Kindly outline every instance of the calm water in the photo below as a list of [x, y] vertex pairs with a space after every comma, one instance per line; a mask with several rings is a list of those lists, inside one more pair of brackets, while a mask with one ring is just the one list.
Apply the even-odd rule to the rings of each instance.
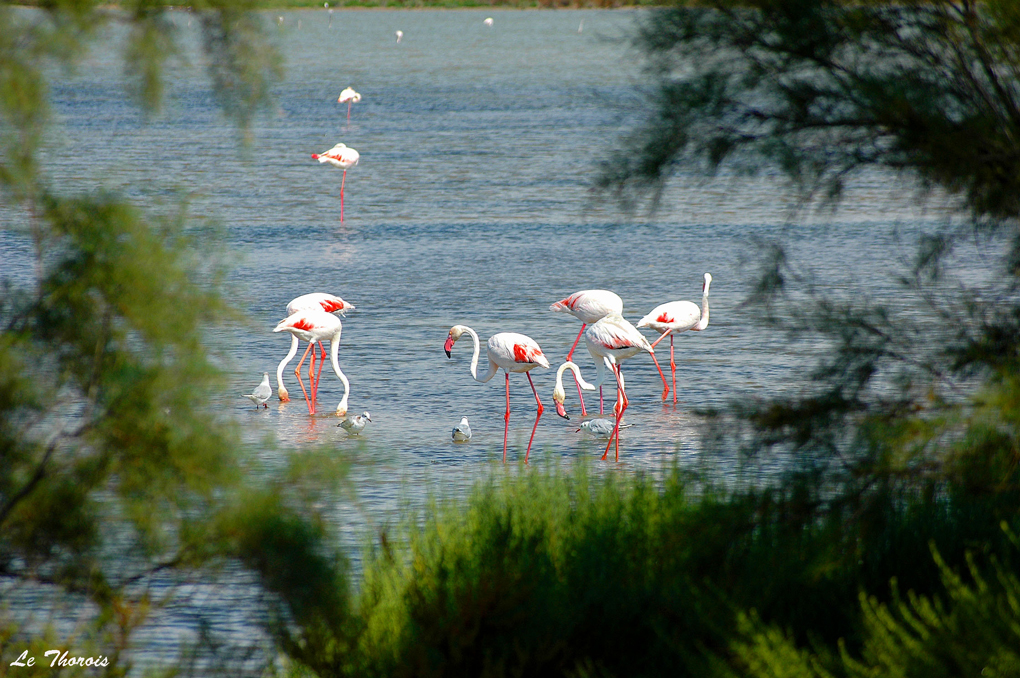
[[[621, 41], [639, 15], [628, 11], [335, 11], [274, 13], [272, 19], [286, 63], [286, 80], [278, 87], [278, 109], [255, 125], [253, 146], [246, 150], [216, 111], [197, 58], [172, 65], [169, 103], [161, 116], [147, 124], [125, 99], [114, 53], [95, 53], [87, 66], [55, 87], [55, 112], [62, 128], [46, 167], [51, 176], [83, 188], [114, 187], [152, 203], [187, 195], [194, 214], [220, 224], [226, 231], [237, 302], [251, 318], [246, 332], [210, 336], [225, 352], [234, 381], [214, 405], [239, 420], [253, 453], [271, 465], [279, 453], [259, 445], [270, 435], [284, 448], [322, 442], [352, 460], [356, 500], [337, 503], [336, 516], [349, 545], [358, 545], [366, 531], [399, 522], [402, 503], [421, 507], [429, 495], [458, 496], [492, 472], [502, 472], [503, 378], [478, 384], [469, 376], [470, 340], [459, 342], [450, 361], [442, 349], [450, 325], [467, 323], [485, 339], [499, 330], [522, 332], [537, 340], [556, 367], [573, 342], [581, 323], [547, 307], [580, 288], [609, 288], [620, 294], [632, 322], [663, 301], [700, 298], [702, 275], [713, 273], [709, 330], [677, 336], [680, 404], [661, 404], [659, 378], [647, 355], [624, 364], [631, 404], [616, 472], [650, 471], [671, 463], [714, 465], [722, 478], [734, 472], [731, 460], [704, 459], [700, 453], [698, 411], [750, 395], [767, 396], [795, 386], [794, 375], [806, 357], [763, 329], [742, 306], [760, 249], [755, 238], [784, 238], [801, 264], [815, 271], [832, 291], [894, 296], [889, 270], [910, 253], [915, 236], [941, 215], [911, 210], [908, 192], [884, 175], [861, 178], [841, 212], [803, 219], [791, 227], [779, 183], [767, 178], [677, 183], [655, 215], [629, 215], [588, 198], [595, 164], [637, 119], [642, 84], [636, 55]], [[371, 412], [373, 421], [358, 440], [348, 438], [332, 416], [309, 417], [290, 365], [286, 383], [297, 400], [257, 411], [242, 397], [287, 353], [289, 336], [270, 332], [290, 299], [313, 290], [337, 293], [358, 307], [345, 321], [340, 362], [351, 383], [350, 413]], [[560, 420], [552, 408], [553, 369], [532, 372], [547, 409], [535, 435], [532, 463], [596, 460], [604, 446], [576, 432], [578, 419]], [[202, 592], [149, 633], [151, 647], [169, 646], [197, 608], [228, 630], [247, 612], [242, 602], [223, 603], [222, 592]], [[510, 462], [522, 459], [536, 408], [526, 377], [511, 376]], [[361, 152], [361, 163], [347, 174], [344, 223], [340, 224], [340, 171], [310, 160], [340, 140]], [[25, 242], [2, 232], [0, 247], [13, 277], [26, 270]], [[325, 370], [320, 387], [320, 412], [331, 413], [343, 392], [338, 380]], [[364, 96], [347, 121], [336, 96], [350, 84]], [[452, 444], [449, 430], [464, 416], [468, 416], [475, 434], [470, 444]], [[174, 17], [185, 36], [195, 29], [186, 13]], [[592, 379], [594, 366], [582, 348], [577, 361]], [[575, 392], [568, 388], [567, 408], [579, 415]], [[74, 155], [58, 151], [73, 142]]]

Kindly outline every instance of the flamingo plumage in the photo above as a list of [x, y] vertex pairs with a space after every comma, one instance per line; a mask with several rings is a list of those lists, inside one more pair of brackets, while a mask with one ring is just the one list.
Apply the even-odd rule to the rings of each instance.
[[[652, 343], [653, 348], [668, 335], [670, 339], [670, 362], [673, 386], [673, 402], [677, 404], [676, 381], [676, 367], [674, 357], [674, 334], [685, 331], [701, 331], [707, 329], [709, 322], [709, 292], [712, 276], [708, 273], [704, 273], [703, 292], [701, 307], [690, 301], [674, 301], [665, 303], [656, 307], [638, 322], [637, 327], [647, 327], [658, 332], [662, 335]], [[668, 397], [668, 388], [664, 388], [663, 401]]]
[[468, 326], [456, 325], [450, 329], [444, 348], [449, 358], [455, 342], [465, 333], [471, 336], [473, 343], [473, 352], [470, 369], [473, 378], [477, 381], [484, 383], [492, 379], [500, 368], [505, 372], [506, 405], [503, 458], [505, 464], [510, 412], [509, 389], [509, 373], [525, 373], [533, 390], [537, 405], [537, 413], [525, 457], [527, 463], [538, 422], [544, 409], [529, 372], [536, 367], [548, 368], [550, 364], [537, 343], [528, 336], [517, 333], [504, 332], [491, 335], [486, 344], [486, 351], [489, 365], [487, 373], [483, 377], [478, 376], [477, 369], [480, 353], [480, 344], [478, 334]]
[[[582, 325], [574, 342], [566, 357], [566, 361], [571, 362], [574, 350], [588, 325], [596, 322], [611, 313], [622, 315], [623, 311], [623, 301], [618, 295], [608, 290], [594, 289], [575, 292], [564, 299], [550, 305], [549, 310], [567, 313], [582, 321]], [[575, 382], [581, 404], [582, 416], [587, 414], [580, 385], [575, 371]], [[602, 400], [600, 391], [600, 412]]]
[[[300, 311], [317, 309], [329, 313], [338, 313], [345, 317], [347, 311], [356, 309], [354, 305], [337, 296], [326, 293], [309, 293], [298, 297], [290, 301], [285, 309], [288, 317]], [[283, 370], [296, 354], [300, 341], [297, 336], [292, 334], [291, 348], [286, 356], [279, 364], [276, 372], [278, 387], [278, 396], [280, 401], [289, 402], [289, 392], [286, 388], [283, 381]], [[295, 372], [300, 384], [300, 371], [304, 361], [312, 347], [311, 343], [296, 367]], [[320, 342], [321, 361], [320, 366], [320, 375], [322, 363], [325, 362], [326, 353]], [[317, 392], [318, 377], [314, 385], [310, 384], [313, 400]]]
[[[314, 309], [297, 312], [287, 317], [274, 328], [274, 332], [289, 332], [300, 340], [313, 344], [325, 340], [330, 340], [330, 359], [332, 367], [344, 387], [344, 395], [337, 407], [336, 414], [341, 417], [346, 414], [350, 387], [348, 380], [340, 368], [337, 357], [342, 331], [342, 324], [339, 318], [331, 313]], [[305, 392], [310, 414], [315, 415], [315, 400], [308, 397], [309, 393]], [[310, 362], [309, 381], [313, 382], [314, 365]]]
[[343, 170], [341, 190], [341, 223], [343, 222], [344, 206], [344, 190], [346, 174], [347, 170], [357, 165], [361, 156], [355, 149], [347, 147], [344, 143], [338, 143], [331, 149], [321, 154], [312, 154], [312, 159], [318, 160], [321, 164], [328, 163]]
[[341, 93], [338, 99], [338, 103], [348, 103], [347, 114], [347, 121], [349, 124], [351, 103], [356, 103], [361, 101], [362, 96], [351, 87], [346, 87]]

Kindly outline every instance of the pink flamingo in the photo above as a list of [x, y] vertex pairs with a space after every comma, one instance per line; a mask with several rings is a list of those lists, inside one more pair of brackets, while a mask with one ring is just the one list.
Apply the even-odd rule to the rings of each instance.
[[312, 154], [312, 159], [317, 159], [320, 163], [329, 163], [338, 168], [343, 169], [343, 175], [341, 189], [341, 223], [343, 222], [344, 192], [345, 179], [347, 169], [357, 165], [360, 157], [358, 152], [342, 143], [338, 143], [332, 149], [321, 154]]
[[525, 459], [527, 463], [538, 422], [544, 409], [529, 372], [536, 367], [548, 368], [550, 364], [537, 343], [526, 335], [515, 333], [498, 333], [490, 337], [487, 342], [488, 371], [484, 377], [479, 377], [477, 372], [480, 350], [479, 338], [475, 330], [463, 325], [455, 325], [450, 329], [444, 349], [449, 358], [454, 344], [466, 331], [473, 339], [473, 352], [470, 369], [473, 378], [482, 383], [489, 381], [496, 373], [498, 369], [503, 369], [506, 375], [506, 403], [503, 460], [505, 464], [510, 412], [509, 387], [509, 376], [510, 372], [525, 373], [533, 390], [537, 405], [537, 415], [529, 441]]
[[[337, 296], [325, 293], [310, 293], [298, 297], [290, 301], [286, 307], [287, 317], [299, 311], [319, 309], [328, 313], [335, 313], [339, 312], [342, 316], [346, 316], [346, 311], [355, 309], [354, 305]], [[279, 364], [277, 369], [278, 397], [281, 402], [286, 402], [290, 400], [288, 391], [283, 382], [283, 370], [296, 354], [299, 344], [299, 340], [296, 335], [292, 335], [291, 347], [287, 355]], [[300, 371], [304, 361], [312, 347], [310, 343], [294, 372], [301, 384]], [[326, 357], [326, 353], [320, 342], [321, 361], [320, 359], [319, 376]], [[311, 392], [313, 400], [317, 393], [318, 379], [318, 374]]]
[[[349, 382], [339, 366], [337, 357], [342, 331], [342, 324], [339, 318], [331, 313], [315, 309], [311, 310], [299, 311], [282, 321], [274, 328], [274, 332], [286, 331], [311, 345], [328, 339], [331, 343], [330, 358], [333, 369], [344, 386], [344, 394], [336, 410], [337, 417], [346, 415], [349, 390]], [[310, 415], [315, 415], [315, 401], [305, 393]], [[310, 364], [308, 377], [311, 385], [314, 380], [314, 359]], [[305, 391], [303, 383], [299, 381]]]
[[347, 121], [349, 125], [351, 103], [356, 103], [361, 101], [361, 94], [357, 92], [351, 87], [346, 87], [341, 93], [338, 99], [338, 103], [348, 103], [347, 116]]
[[[556, 302], [550, 305], [549, 310], [568, 313], [582, 321], [582, 326], [571, 348], [566, 357], [566, 362], [571, 362], [573, 353], [588, 324], [596, 322], [608, 314], [614, 313], [622, 316], [623, 308], [622, 299], [616, 294], [607, 290], [583, 290], [574, 293], [561, 301]], [[574, 377], [581, 403], [582, 416], [587, 415], [580, 384], [575, 370]], [[602, 409], [602, 397], [600, 389], [600, 413]]]
[[[705, 330], [709, 323], [709, 289], [713, 277], [708, 273], [704, 273], [702, 304], [701, 308], [691, 301], [675, 301], [662, 304], [656, 307], [639, 321], [637, 327], [649, 327], [662, 335], [651, 344], [653, 348], [668, 335], [670, 336], [670, 362], [673, 386], [673, 402], [677, 404], [676, 381], [676, 367], [674, 359], [674, 334], [688, 330], [695, 331]], [[663, 401], [668, 397], [668, 387], [663, 391]]]
[[596, 385], [602, 384], [606, 379], [606, 366], [610, 367], [617, 382], [616, 422], [602, 459], [606, 459], [615, 437], [616, 443], [616, 461], [619, 457], [619, 433], [620, 423], [628, 404], [620, 362], [644, 351], [654, 355], [654, 349], [636, 327], [619, 315], [611, 313], [590, 326], [584, 335], [588, 351], [596, 357], [597, 371]]

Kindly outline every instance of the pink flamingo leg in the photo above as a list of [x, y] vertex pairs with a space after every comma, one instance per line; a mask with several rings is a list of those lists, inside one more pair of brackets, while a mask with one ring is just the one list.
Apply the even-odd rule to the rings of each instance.
[[346, 168], [343, 172], [342, 180], [341, 193], [341, 223], [343, 222], [344, 206], [344, 188], [346, 173]]
[[599, 395], [600, 410], [600, 415], [604, 414], [604, 407], [603, 388], [601, 385], [599, 390], [600, 396]]
[[[587, 415], [584, 399], [580, 385], [576, 375], [572, 373], [577, 389], [582, 411], [582, 417]], [[567, 361], [571, 361], [573, 353], [588, 323], [583, 323], [581, 328], [566, 358]]]
[[609, 449], [612, 447], [615, 438], [616, 444], [616, 460], [618, 463], [619, 455], [619, 427], [624, 412], [627, 407], [628, 403], [625, 392], [621, 382], [620, 368], [616, 365], [613, 366], [614, 375], [617, 379], [618, 391], [618, 399], [617, 406], [613, 408], [617, 410], [616, 421], [606, 449], [602, 458], [603, 461], [607, 459]]
[[[664, 388], [662, 395], [662, 399], [665, 400], [668, 398], [669, 390], [669, 386], [664, 374], [655, 357], [654, 353], [650, 354], [650, 355], [661, 377]], [[675, 389], [675, 380], [674, 382], [674, 391]]]
[[530, 450], [540, 417], [543, 415], [544, 408], [541, 402], [534, 384], [530, 375], [530, 373], [525, 373], [533, 390], [537, 404], [537, 413], [535, 423], [530, 437], [525, 459], [525, 463], [528, 463], [528, 458], [530, 454]]
[[348, 104], [347, 119], [347, 123], [349, 124], [350, 113], [351, 107], [352, 102], [349, 100]]
[[313, 397], [317, 399], [318, 388], [322, 370], [326, 359], [326, 353], [321, 341], [319, 342], [320, 355], [319, 370], [318, 368], [313, 391]]
[[315, 414], [317, 395], [314, 390], [315, 378], [315, 370], [316, 354], [314, 350], [314, 343], [310, 358], [308, 375], [309, 383], [309, 388], [311, 392], [311, 414]]
[[510, 413], [509, 384], [509, 373], [506, 371], [506, 401], [505, 426], [503, 456], [503, 462], [505, 465], [506, 459], [506, 453], [508, 432]]
[[673, 389], [673, 400], [674, 404], [677, 404], [676, 375], [676, 367], [674, 359], [674, 352], [673, 337], [671, 334], [670, 351], [670, 362], [672, 375]]
[[[664, 391], [663, 389], [662, 399], [666, 400], [669, 393], [669, 386], [662, 370], [657, 361], [653, 353], [651, 356], [659, 373], [663, 383]], [[657, 339], [651, 345], [654, 351], [655, 346], [669, 334], [671, 341], [671, 365], [673, 364], [672, 351], [672, 347], [673, 337], [672, 330], [667, 330]], [[676, 388], [675, 383], [675, 371], [674, 369], [673, 378], [674, 399], [676, 397], [675, 392]]]
[[309, 352], [312, 348], [314, 342], [311, 342], [304, 353], [295, 370], [295, 374], [298, 381], [301, 386], [304, 395], [309, 408], [309, 412], [311, 415], [314, 411], [312, 404], [312, 400], [309, 396], [309, 392], [305, 388], [302, 378], [301, 372], [301, 368]]

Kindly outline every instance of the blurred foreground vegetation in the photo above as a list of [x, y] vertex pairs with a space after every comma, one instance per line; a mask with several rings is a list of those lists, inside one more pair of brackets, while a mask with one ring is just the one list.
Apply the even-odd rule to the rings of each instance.
[[[796, 394], [706, 414], [706, 461], [716, 454], [785, 470], [762, 483], [725, 487], [675, 468], [658, 477], [636, 477], [594, 469], [520, 469], [483, 484], [470, 499], [442, 505], [374, 538], [357, 580], [319, 508], [336, 500], [343, 471], [327, 451], [299, 450], [277, 471], [255, 468], [241, 451], [235, 432], [206, 405], [223, 378], [204, 335], [209, 324], [236, 322], [206, 230], [195, 228], [184, 204], [170, 217], [113, 194], [85, 194], [52, 182], [39, 166], [49, 130], [47, 75], [72, 66], [112, 15], [93, 3], [67, 0], [28, 14], [0, 4], [0, 184], [9, 228], [33, 246], [31, 271], [4, 272], [0, 332], [0, 675], [51, 675], [47, 667], [12, 667], [21, 652], [57, 646], [112, 658], [103, 675], [128, 674], [135, 630], [186, 586], [247, 582], [260, 595], [265, 617], [252, 623], [250, 648], [211, 642], [166, 670], [166, 675], [471, 676], [886, 676], [1020, 675], [1020, 319], [1017, 179], [1020, 165], [1020, 11], [1012, 2], [834, 3], [809, 0], [764, 0], [655, 12], [640, 37], [656, 92], [648, 123], [631, 137], [627, 163], [614, 163], [599, 185], [632, 203], [651, 198], [678, 167], [780, 168], [806, 196], [836, 200], [854, 170], [880, 164], [958, 200], [960, 216], [919, 244], [916, 260], [899, 275], [904, 309], [831, 296], [787, 257], [781, 243], [767, 243], [756, 306], [769, 330], [826, 342], [830, 348]], [[194, 8], [201, 18], [209, 81], [242, 138], [280, 70], [262, 23], [233, 2], [210, 2]], [[178, 49], [161, 4], [123, 4], [131, 30], [124, 57], [126, 82], [140, 106], [158, 108], [165, 60]], [[953, 248], [976, 236], [995, 246], [982, 287], [966, 282], [953, 269]]]

